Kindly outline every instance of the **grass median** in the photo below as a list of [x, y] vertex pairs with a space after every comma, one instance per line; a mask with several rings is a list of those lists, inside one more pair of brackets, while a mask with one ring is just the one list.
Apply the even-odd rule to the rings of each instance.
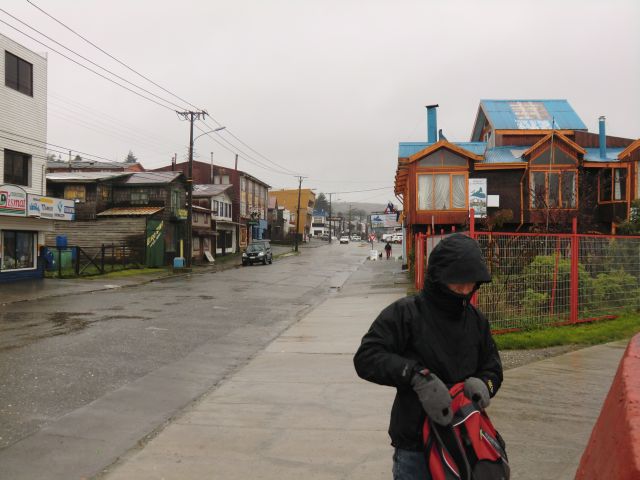
[[564, 345], [594, 345], [629, 338], [640, 331], [640, 313], [626, 313], [615, 319], [597, 321], [592, 323], [575, 325], [550, 327], [496, 335], [494, 337], [499, 350], [511, 350], [536, 349]]

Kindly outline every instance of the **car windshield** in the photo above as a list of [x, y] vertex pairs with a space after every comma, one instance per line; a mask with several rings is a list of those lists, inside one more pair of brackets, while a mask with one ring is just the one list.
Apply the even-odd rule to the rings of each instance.
[[264, 246], [260, 244], [250, 244], [247, 248], [246, 252], [251, 252], [251, 253], [264, 251]]

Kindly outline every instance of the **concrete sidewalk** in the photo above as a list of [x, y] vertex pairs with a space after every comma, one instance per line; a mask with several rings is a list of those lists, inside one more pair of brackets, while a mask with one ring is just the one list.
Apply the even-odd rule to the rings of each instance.
[[[224, 479], [386, 479], [391, 478], [391, 449], [386, 431], [394, 390], [364, 382], [354, 372], [352, 358], [362, 336], [381, 309], [402, 295], [401, 289], [366, 287], [365, 280], [394, 274], [390, 269], [395, 262], [366, 262], [352, 277], [339, 294], [329, 298], [282, 335], [241, 370], [176, 419], [140, 450], [133, 451], [103, 474], [109, 480], [148, 479], [183, 480], [207, 478]], [[507, 371], [502, 389], [490, 408], [490, 414], [507, 442], [514, 479], [571, 479], [622, 354], [624, 342], [588, 348]]]

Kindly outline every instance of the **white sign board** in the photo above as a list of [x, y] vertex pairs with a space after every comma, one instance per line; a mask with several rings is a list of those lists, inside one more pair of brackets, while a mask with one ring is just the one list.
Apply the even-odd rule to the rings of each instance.
[[9, 216], [19, 216], [23, 217], [26, 216], [27, 208], [27, 194], [25, 190], [17, 186], [6, 184], [4, 185], [0, 185], [0, 215]]
[[500, 196], [498, 195], [488, 195], [487, 202], [487, 207], [499, 207], [499, 200]]
[[75, 204], [73, 200], [69, 200], [28, 194], [28, 216], [56, 220], [71, 221], [75, 219]]
[[396, 227], [400, 225], [397, 221], [397, 213], [391, 213], [389, 214], [373, 214], [370, 216], [371, 224], [372, 228], [387, 228]]
[[475, 218], [485, 218], [487, 213], [487, 178], [469, 178], [469, 208], [473, 208], [475, 213]]

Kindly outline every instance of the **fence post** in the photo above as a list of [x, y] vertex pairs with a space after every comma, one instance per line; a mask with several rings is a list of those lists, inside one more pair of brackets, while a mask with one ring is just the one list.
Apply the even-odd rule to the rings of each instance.
[[101, 247], [101, 273], [104, 274], [105, 272], [104, 264], [105, 260], [105, 244], [102, 244]]
[[59, 247], [57, 247], [58, 255], [58, 278], [62, 278], [62, 271], [61, 252], [61, 248]]
[[79, 277], [80, 271], [80, 248], [76, 246], [77, 247], [72, 247], [72, 255], [75, 250], [75, 275]]
[[470, 208], [469, 213], [470, 216], [469, 221], [469, 227], [470, 237], [475, 239], [475, 213], [473, 208]]
[[423, 288], [424, 280], [424, 264], [425, 250], [424, 245], [425, 235], [419, 233], [416, 234], [415, 249], [415, 256], [414, 260], [415, 264], [415, 270], [414, 268], [415, 276], [414, 283], [417, 290], [421, 290]]
[[126, 246], [125, 242], [122, 242], [122, 259], [123, 270], [126, 269]]
[[578, 299], [579, 287], [579, 238], [577, 234], [577, 218], [573, 217], [572, 222], [571, 251], [571, 268], [570, 291], [570, 322], [575, 324], [578, 320], [578, 313], [579, 303]]
[[111, 245], [111, 269], [112, 273], [114, 271], [115, 257], [115, 245], [113, 242]]

